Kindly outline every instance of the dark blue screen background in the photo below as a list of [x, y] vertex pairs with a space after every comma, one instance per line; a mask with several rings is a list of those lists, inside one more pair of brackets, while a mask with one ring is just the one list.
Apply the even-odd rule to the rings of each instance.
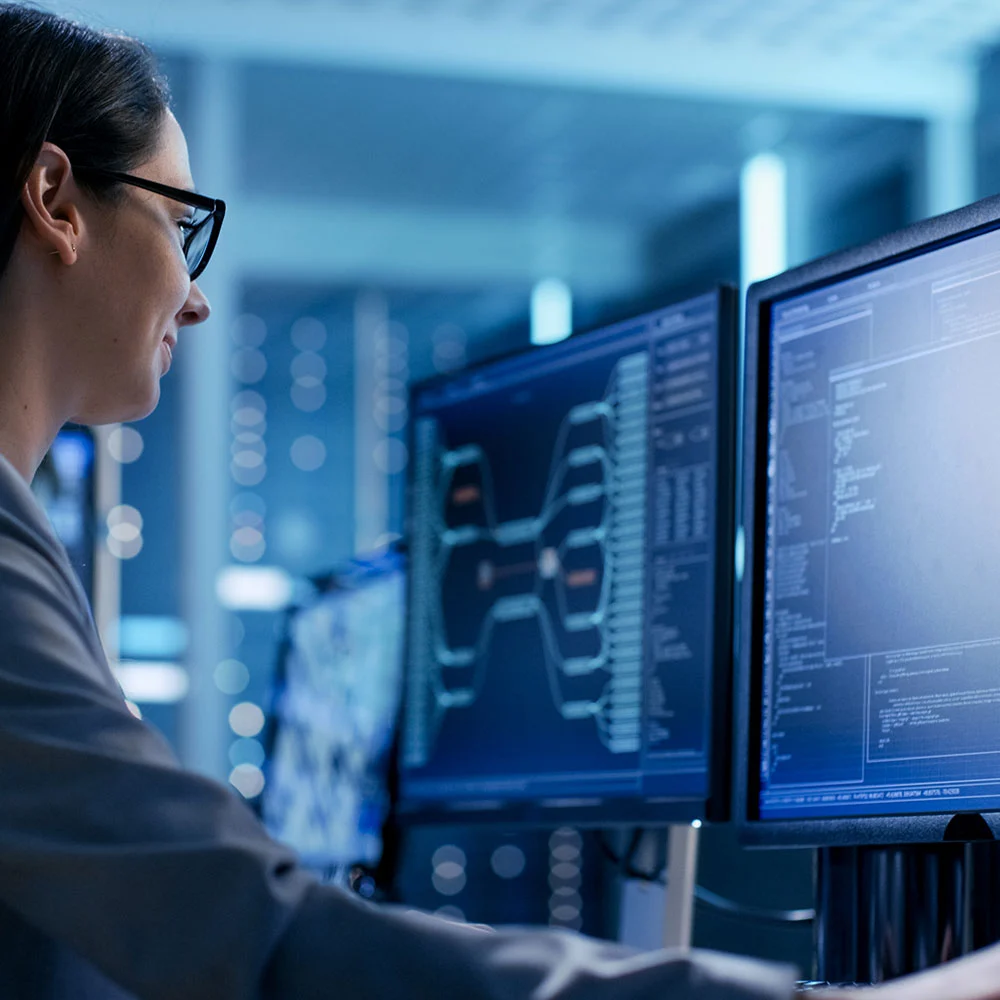
[[[718, 361], [717, 302], [711, 297], [493, 365], [419, 392], [414, 400], [410, 628], [401, 787], [404, 805], [443, 801], [490, 805], [557, 798], [704, 797], [707, 785], [714, 549]], [[435, 677], [451, 690], [474, 690], [467, 703], [442, 709], [434, 702]], [[442, 640], [449, 650], [476, 649], [471, 664], [447, 666], [439, 649]], [[566, 420], [602, 399], [615, 418]], [[559, 709], [565, 703], [602, 705], [598, 716], [566, 717]], [[496, 540], [546, 511], [550, 513], [540, 530], [525, 527], [523, 540]], [[588, 502], [559, 504], [573, 491], [596, 486], [605, 491]], [[572, 624], [599, 607], [603, 589], [605, 614], [598, 627]], [[470, 525], [481, 535], [447, 544], [445, 531]], [[567, 547], [567, 539], [602, 525], [605, 537]], [[606, 667], [575, 672], [571, 665], [600, 655], [608, 653]], [[531, 593], [541, 602], [542, 611], [519, 612]], [[585, 458], [595, 447], [606, 453], [603, 465]]]

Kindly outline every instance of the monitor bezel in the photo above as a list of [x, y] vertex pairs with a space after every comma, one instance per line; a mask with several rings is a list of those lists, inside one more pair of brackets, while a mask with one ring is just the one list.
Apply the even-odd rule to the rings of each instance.
[[[714, 644], [709, 752], [709, 785], [707, 795], [646, 800], [639, 798], [601, 799], [595, 804], [556, 805], [535, 800], [505, 801], [501, 806], [406, 799], [402, 792], [402, 762], [397, 756], [393, 810], [396, 821], [403, 825], [451, 825], [458, 823], [516, 828], [573, 825], [578, 827], [653, 826], [695, 822], [724, 822], [729, 819], [731, 798], [734, 579], [732, 558], [736, 515], [736, 443], [739, 295], [734, 286], [720, 285], [712, 291], [643, 311], [627, 319], [573, 332], [572, 341], [630, 328], [647, 316], [715, 298], [718, 336], [718, 396], [717, 485]], [[420, 394], [504, 362], [549, 350], [547, 346], [531, 346], [486, 359], [451, 375], [438, 375], [413, 384], [410, 389], [410, 413], [415, 412], [415, 401]], [[399, 732], [404, 726], [410, 633], [408, 624], [404, 631], [404, 673]], [[405, 536], [409, 541], [413, 467], [411, 462], [407, 482], [407, 525]], [[406, 613], [409, 622], [411, 574], [406, 575]], [[410, 419], [410, 453], [413, 454], [414, 421]]]
[[[766, 527], [766, 475], [769, 413], [770, 331], [771, 310], [776, 302], [809, 292], [1000, 228], [1000, 195], [946, 214], [927, 219], [856, 248], [841, 251], [750, 286], [747, 294], [744, 357], [741, 487], [743, 574], [738, 586], [739, 634], [735, 671], [736, 729], [735, 738], [734, 815], [740, 841], [747, 846], [860, 846], [903, 843], [931, 843], [943, 840], [954, 812], [802, 819], [761, 819], [759, 813], [760, 770], [761, 690], [763, 679], [761, 631], [763, 619], [763, 538]], [[982, 813], [995, 835], [1000, 835], [1000, 812]]]

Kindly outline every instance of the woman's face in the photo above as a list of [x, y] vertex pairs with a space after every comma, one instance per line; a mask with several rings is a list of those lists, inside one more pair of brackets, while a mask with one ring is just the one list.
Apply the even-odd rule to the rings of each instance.
[[[191, 215], [189, 206], [126, 184], [119, 203], [109, 207], [94, 203], [91, 222], [81, 234], [74, 276], [73, 308], [66, 319], [75, 349], [70, 352], [82, 390], [73, 419], [90, 425], [138, 419], [151, 413], [159, 399], [159, 381], [170, 366], [181, 328], [203, 322], [209, 316], [209, 304], [197, 285], [190, 281], [182, 247], [182, 232], [178, 223]], [[169, 113], [164, 117], [159, 145], [154, 157], [132, 171], [134, 175], [184, 189], [193, 189], [186, 142], [177, 120]]]

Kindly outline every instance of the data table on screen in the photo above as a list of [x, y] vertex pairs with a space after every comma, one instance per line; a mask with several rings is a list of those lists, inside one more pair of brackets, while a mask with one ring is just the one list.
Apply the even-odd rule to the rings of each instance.
[[1000, 424], [1000, 394], [995, 390], [1000, 354], [1000, 233], [989, 232], [776, 302], [771, 307], [761, 728], [760, 813], [762, 819], [841, 817], [997, 808], [1000, 803], [1000, 728], [995, 724], [1000, 698], [1000, 578], [996, 502], [1000, 492], [1000, 463], [996, 462], [995, 430]]

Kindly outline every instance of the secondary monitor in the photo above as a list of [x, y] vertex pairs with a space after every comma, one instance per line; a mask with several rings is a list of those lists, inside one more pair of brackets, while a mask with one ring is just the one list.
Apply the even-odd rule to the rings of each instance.
[[404, 577], [401, 559], [393, 553], [353, 564], [324, 582], [324, 591], [290, 617], [274, 694], [261, 813], [271, 833], [295, 849], [306, 866], [330, 879], [347, 885], [353, 865], [378, 866], [383, 850], [382, 833], [390, 805], [389, 777], [401, 683], [404, 612]]
[[405, 820], [654, 822], [725, 816], [727, 807], [736, 313], [736, 293], [727, 289], [416, 387], [411, 400], [410, 558], [408, 648], [399, 777], [399, 816]]
[[66, 425], [58, 433], [33, 480], [32, 489], [48, 517], [55, 533], [66, 548], [71, 562], [89, 598], [93, 601], [96, 530], [95, 469], [95, 443], [93, 433], [87, 428], [76, 425]]
[[826, 258], [753, 287], [748, 295], [744, 456], [744, 518], [746, 550], [739, 675], [738, 817], [745, 840], [758, 843], [851, 844], [940, 840], [955, 814], [984, 813], [995, 828], [1000, 801], [1000, 500], [1000, 201], [992, 200], [915, 226], [868, 246]]

